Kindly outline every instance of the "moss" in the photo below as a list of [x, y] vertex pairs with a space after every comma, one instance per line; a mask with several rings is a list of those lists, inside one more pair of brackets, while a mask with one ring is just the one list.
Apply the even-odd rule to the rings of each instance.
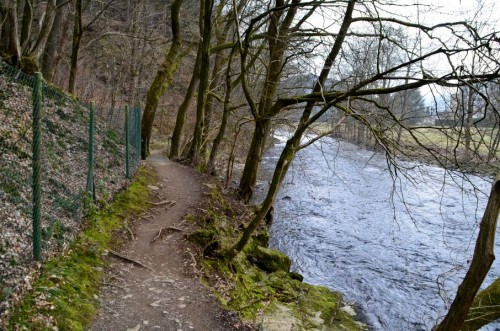
[[253, 237], [253, 240], [260, 246], [267, 247], [269, 244], [270, 236], [267, 230], [260, 230], [262, 231], [258, 231]]
[[271, 249], [258, 246], [251, 252], [251, 259], [260, 267], [264, 270], [269, 272], [284, 271], [288, 272], [290, 268], [291, 264], [290, 258], [286, 255], [276, 250]]
[[28, 57], [21, 57], [19, 64], [20, 69], [25, 73], [29, 75], [34, 75], [39, 69], [38, 63], [32, 58]]
[[[223, 259], [207, 259], [202, 261], [204, 273], [204, 281], [213, 291], [227, 309], [237, 311], [244, 320], [252, 321], [256, 327], [268, 327], [268, 330], [281, 330], [285, 329], [300, 330], [364, 330], [363, 326], [342, 310], [342, 295], [327, 288], [310, 285], [302, 282], [303, 277], [299, 274], [289, 272], [290, 259], [282, 253], [260, 246], [268, 241], [269, 236], [265, 228], [260, 228], [244, 249], [244, 254], [240, 254], [230, 261]], [[210, 201], [205, 213], [198, 218], [197, 222], [202, 228], [195, 232], [194, 238], [203, 245], [217, 240], [223, 247], [230, 247], [240, 235], [245, 215], [251, 215], [251, 210], [237, 205], [216, 190], [209, 193]], [[239, 216], [233, 210], [239, 210]], [[228, 284], [225, 288], [220, 283]]]
[[202, 248], [206, 247], [209, 243], [213, 241], [216, 235], [216, 233], [212, 230], [203, 229], [199, 229], [187, 235], [187, 239], [192, 242], [202, 247]]
[[296, 272], [290, 272], [289, 275], [292, 279], [297, 280], [301, 282], [303, 281], [304, 277], [300, 274]]
[[33, 285], [33, 291], [14, 306], [8, 324], [8, 330], [28, 329], [33, 330], [44, 330], [50, 328], [45, 322], [51, 320], [61, 330], [84, 330], [90, 322], [98, 307], [97, 296], [103, 275], [103, 268], [105, 264], [103, 257], [105, 250], [118, 244], [113, 239], [112, 233], [121, 227], [126, 216], [143, 211], [148, 206], [149, 192], [147, 185], [153, 181], [153, 174], [144, 168], [140, 168], [133, 181], [126, 191], [117, 194], [111, 204], [97, 213], [92, 214], [87, 220], [86, 228], [72, 245], [65, 255], [53, 258], [47, 261], [40, 276]]
[[500, 311], [499, 307], [500, 303], [500, 278], [497, 278], [491, 285], [477, 294], [472, 304], [465, 322], [462, 329], [467, 331], [480, 329], [483, 326], [500, 318]]

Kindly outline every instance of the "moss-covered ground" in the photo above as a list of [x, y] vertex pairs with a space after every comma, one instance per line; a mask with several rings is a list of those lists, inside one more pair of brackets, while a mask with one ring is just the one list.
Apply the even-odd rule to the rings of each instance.
[[301, 282], [301, 276], [288, 270], [290, 266], [288, 257], [281, 253], [267, 248], [268, 237], [267, 229], [263, 226], [255, 233], [243, 252], [230, 261], [225, 258], [224, 253], [236, 240], [256, 208], [248, 208], [235, 200], [222, 195], [218, 189], [213, 189], [209, 194], [209, 203], [195, 220], [201, 228], [188, 235], [188, 239], [200, 247], [205, 281], [226, 308], [237, 311], [244, 320], [249, 321], [258, 329], [270, 330], [362, 330], [366, 327], [358, 322], [343, 309], [344, 304], [340, 293], [332, 291], [325, 287], [314, 286]]
[[91, 213], [86, 219], [83, 232], [72, 244], [69, 249], [64, 255], [53, 258], [45, 262], [40, 275], [33, 285], [33, 290], [12, 308], [9, 321], [6, 326], [7, 330], [84, 330], [91, 321], [93, 316], [98, 308], [98, 294], [103, 275], [103, 269], [106, 264], [103, 256], [107, 250], [121, 244], [113, 237], [113, 233], [123, 227], [124, 223], [130, 215], [139, 214], [148, 207], [149, 191], [147, 185], [153, 181], [155, 176], [151, 170], [141, 167], [135, 176], [130, 186], [124, 191], [116, 195], [111, 203], [97, 212]]

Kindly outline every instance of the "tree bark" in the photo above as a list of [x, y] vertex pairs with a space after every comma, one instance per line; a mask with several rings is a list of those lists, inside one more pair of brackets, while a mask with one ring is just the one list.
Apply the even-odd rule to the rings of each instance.
[[[56, 0], [48, 0], [46, 6], [46, 13], [45, 13], [40, 32], [37, 38], [33, 47], [27, 56], [33, 61], [37, 68], [40, 68], [40, 60], [42, 56], [45, 49], [46, 44], [53, 25], [56, 14]], [[58, 9], [61, 10], [61, 8]]]
[[129, 61], [129, 69], [130, 77], [129, 81], [128, 102], [129, 105], [136, 105], [136, 99], [138, 80], [139, 68], [141, 60], [137, 58], [138, 50], [140, 43], [138, 39], [140, 26], [139, 24], [141, 15], [143, 10], [143, 0], [135, 0], [130, 2], [133, 4], [132, 9], [132, 19], [130, 23], [130, 32], [132, 36], [131, 47], [131, 53]]
[[173, 39], [169, 50], [148, 91], [146, 102], [141, 124], [141, 156], [144, 160], [150, 153], [149, 148], [151, 135], [155, 116], [158, 104], [161, 97], [169, 87], [180, 62], [181, 46], [180, 21], [180, 10], [183, 0], [175, 0], [172, 5], [171, 10], [171, 23]]
[[65, 4], [66, 0], [57, 0], [57, 4], [58, 9], [55, 15], [51, 30], [47, 40], [46, 47], [42, 60], [41, 71], [44, 77], [48, 81], [52, 81], [54, 74], [57, 55], [59, 45], [63, 36], [63, 32], [65, 24], [67, 13], [66, 6]]
[[[305, 131], [311, 124], [309, 120], [315, 103], [314, 101], [309, 101], [304, 109], [298, 126], [293, 135], [287, 142], [275, 167], [272, 180], [267, 194], [258, 212], [249, 224], [244, 230], [242, 235], [238, 241], [229, 251], [227, 257], [230, 259], [234, 258], [238, 253], [242, 251], [252, 234], [262, 222], [274, 203], [275, 199], [292, 161], [295, 155], [300, 148], [300, 142]], [[325, 61], [321, 72], [315, 84], [313, 91], [320, 90], [327, 78], [331, 70], [332, 65], [340, 52], [342, 44], [352, 21], [352, 15], [355, 6], [356, 0], [351, 0], [347, 6], [346, 13], [337, 38], [332, 48]]]
[[79, 52], [81, 40], [83, 34], [82, 17], [82, 0], [76, 0], [75, 3], [74, 21], [72, 41], [72, 48], [70, 64], [70, 73], [68, 85], [68, 93], [74, 93], [75, 87], [75, 83], [77, 75], [78, 63]]
[[175, 126], [173, 131], [171, 143], [170, 158], [175, 159], [180, 156], [180, 150], [182, 138], [182, 132], [183, 130], [187, 112], [192, 101], [197, 84], [199, 80], [199, 74], [201, 63], [201, 46], [198, 46], [198, 50], [194, 68], [192, 76], [187, 90], [182, 103], [180, 105], [177, 113]]
[[464, 136], [464, 142], [465, 146], [464, 157], [467, 161], [471, 156], [471, 152], [472, 130], [473, 121], [474, 103], [474, 95], [475, 91], [471, 87], [467, 87], [467, 106], [465, 114], [462, 115], [465, 116], [464, 131], [465, 129]]
[[500, 211], [500, 173], [494, 180], [486, 208], [480, 224], [480, 229], [470, 267], [464, 279], [458, 289], [457, 294], [448, 312], [443, 321], [439, 324], [435, 330], [440, 331], [456, 331], [461, 330], [463, 324], [469, 313], [469, 310], [479, 289], [491, 266], [495, 258], [494, 253], [494, 246], [497, 221]]
[[230, 107], [230, 101], [232, 92], [231, 69], [231, 64], [234, 54], [234, 48], [229, 57], [228, 64], [226, 70], [226, 85], [224, 101], [223, 109], [223, 113], [220, 125], [219, 130], [216, 137], [213, 142], [212, 147], [207, 165], [207, 172], [215, 176], [215, 162], [217, 158], [219, 149], [225, 135], [227, 124], [231, 110]]
[[[262, 92], [257, 111], [254, 115], [255, 121], [255, 129], [249, 151], [248, 152], [238, 190], [238, 194], [243, 201], [249, 202], [253, 194], [253, 188], [255, 185], [262, 155], [269, 132], [272, 115], [271, 110], [278, 86], [282, 71], [282, 65], [284, 60], [284, 56], [288, 46], [288, 41], [287, 34], [297, 10], [296, 6], [285, 11], [285, 9], [281, 9], [274, 11], [270, 14], [267, 42], [269, 46], [269, 61], [267, 65], [267, 70]], [[276, 8], [281, 7], [281, 1], [276, 1]], [[280, 19], [286, 11], [286, 15], [284, 20]], [[242, 56], [242, 59], [246, 58]]]
[[239, 194], [240, 199], [247, 203], [250, 201], [253, 195], [253, 191], [257, 178], [257, 174], [267, 138], [270, 128], [270, 119], [265, 118], [255, 120], [255, 127], [250, 147], [246, 159], [242, 175], [240, 181], [238, 194]]
[[21, 25], [21, 31], [20, 40], [21, 48], [23, 51], [27, 49], [29, 44], [29, 40], [33, 18], [33, 0], [25, 0]]
[[0, 50], [5, 54], [9, 61], [13, 65], [17, 65], [20, 59], [21, 55], [21, 49], [19, 41], [18, 33], [17, 6], [17, 0], [7, 0], [2, 4], [0, 4], [1, 10], [3, 14], [4, 18], [3, 24], [1, 25], [2, 31], [2, 39], [0, 42]]
[[189, 153], [188, 158], [192, 160], [193, 165], [197, 166], [200, 165], [204, 162], [201, 152], [202, 146], [203, 132], [205, 128], [205, 109], [206, 99], [209, 83], [210, 57], [211, 23], [212, 12], [214, 3], [213, 0], [201, 0], [200, 3], [200, 15], [203, 14], [203, 25], [200, 31], [202, 36], [201, 47], [201, 62], [197, 101], [197, 113], [195, 127], [193, 135], [193, 139]]

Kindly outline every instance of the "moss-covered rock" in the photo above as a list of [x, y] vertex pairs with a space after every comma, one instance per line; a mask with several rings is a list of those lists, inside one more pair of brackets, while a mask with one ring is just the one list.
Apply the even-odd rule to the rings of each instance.
[[292, 279], [297, 280], [301, 282], [303, 281], [304, 277], [300, 273], [294, 272], [290, 272], [289, 275]]
[[258, 243], [256, 244], [263, 247], [268, 247], [269, 243], [270, 236], [267, 230], [262, 230], [258, 232], [253, 236], [254, 242]]
[[190, 233], [186, 236], [187, 240], [198, 245], [203, 248], [207, 247], [211, 242], [215, 240], [216, 235], [215, 231], [206, 229], [199, 229]]
[[291, 264], [290, 258], [286, 255], [276, 250], [265, 248], [257, 245], [251, 253], [252, 258], [255, 263], [264, 270], [268, 272], [284, 271], [288, 272], [290, 268]]

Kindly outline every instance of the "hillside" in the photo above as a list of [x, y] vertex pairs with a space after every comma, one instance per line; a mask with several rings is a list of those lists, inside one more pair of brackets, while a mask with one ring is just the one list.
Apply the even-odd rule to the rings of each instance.
[[[12, 300], [16, 299], [23, 291], [30, 288], [33, 273], [41, 266], [32, 262], [31, 209], [32, 205], [31, 182], [31, 153], [32, 131], [31, 88], [12, 81], [4, 75], [8, 68], [0, 66], [0, 109], [0, 289], [0, 314], [4, 315]], [[45, 97], [42, 119], [42, 253], [44, 258], [65, 250], [83, 225], [83, 202], [88, 166], [88, 110], [67, 99], [55, 101]], [[124, 148], [121, 137], [112, 130], [107, 128], [102, 120], [98, 119], [96, 125], [95, 146], [95, 193], [98, 205], [105, 202], [126, 184], [124, 177]]]

